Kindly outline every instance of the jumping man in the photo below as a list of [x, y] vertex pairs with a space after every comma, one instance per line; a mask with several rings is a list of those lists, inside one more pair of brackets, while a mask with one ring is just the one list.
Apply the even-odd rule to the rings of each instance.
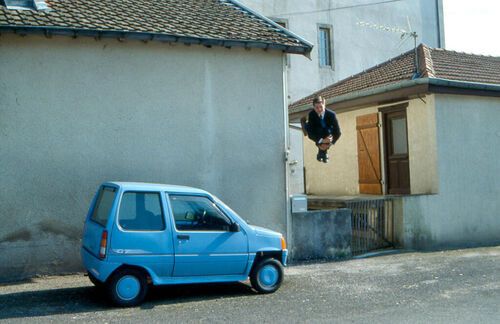
[[327, 152], [330, 147], [338, 140], [341, 134], [339, 123], [338, 123], [335, 112], [325, 108], [325, 101], [321, 96], [313, 98], [313, 105], [314, 109], [309, 112], [307, 123], [305, 117], [301, 118], [301, 122], [304, 134], [308, 136], [312, 140], [313, 140], [318, 148], [317, 160], [326, 163], [330, 160], [329, 159]]

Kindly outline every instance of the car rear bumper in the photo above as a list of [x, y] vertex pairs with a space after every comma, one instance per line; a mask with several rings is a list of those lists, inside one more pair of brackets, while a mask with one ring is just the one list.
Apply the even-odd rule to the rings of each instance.
[[82, 246], [81, 251], [82, 263], [85, 268], [96, 278], [101, 282], [105, 282], [109, 276], [119, 265], [117, 264], [102, 261], [98, 258], [92, 254], [86, 249]]

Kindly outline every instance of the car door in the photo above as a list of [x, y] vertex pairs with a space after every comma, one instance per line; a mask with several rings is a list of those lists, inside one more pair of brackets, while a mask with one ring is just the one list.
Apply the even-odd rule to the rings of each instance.
[[191, 276], [236, 275], [245, 273], [248, 261], [248, 241], [247, 234], [242, 230], [235, 232], [230, 231], [232, 220], [219, 209], [215, 203], [207, 196], [197, 195], [171, 194], [167, 196], [170, 205], [173, 227], [175, 259], [173, 277]]
[[165, 221], [163, 205], [166, 203], [163, 200], [161, 192], [128, 191], [123, 193], [119, 206], [119, 210], [115, 225], [111, 234], [111, 246], [110, 262], [114, 262], [141, 266], [145, 266], [151, 270], [157, 277], [171, 277], [174, 263], [174, 254], [173, 243], [170, 229], [171, 224]]

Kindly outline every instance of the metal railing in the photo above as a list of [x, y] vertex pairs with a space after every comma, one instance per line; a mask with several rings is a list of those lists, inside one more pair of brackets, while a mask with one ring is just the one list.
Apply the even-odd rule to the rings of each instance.
[[393, 200], [389, 198], [385, 199], [381, 199], [352, 201], [346, 202], [347, 208], [351, 209], [352, 213], [351, 221], [352, 231], [352, 237], [351, 250], [353, 255], [361, 254], [374, 250], [392, 247], [393, 237]]

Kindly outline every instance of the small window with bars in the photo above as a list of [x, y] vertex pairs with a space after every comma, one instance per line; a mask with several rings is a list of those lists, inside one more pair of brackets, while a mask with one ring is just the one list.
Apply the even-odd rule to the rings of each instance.
[[332, 52], [331, 31], [331, 27], [320, 25], [318, 31], [318, 42], [319, 58], [319, 62], [320, 66], [325, 67], [333, 67], [332, 60]]

